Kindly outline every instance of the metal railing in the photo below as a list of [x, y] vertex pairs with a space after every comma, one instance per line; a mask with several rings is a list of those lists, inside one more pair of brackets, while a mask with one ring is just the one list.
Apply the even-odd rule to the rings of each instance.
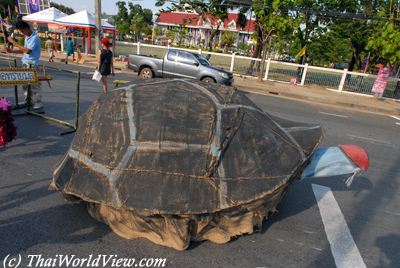
[[[74, 111], [73, 123], [68, 122], [68, 121], [51, 116], [35, 112], [32, 108], [30, 102], [32, 98], [30, 87], [27, 91], [26, 102], [19, 102], [18, 89], [17, 85], [13, 86], [14, 88], [14, 101], [13, 110], [21, 109], [25, 109], [24, 113], [19, 115], [33, 115], [68, 127], [72, 129], [71, 131], [62, 132], [61, 135], [72, 133], [76, 131], [78, 127], [79, 118], [80, 100], [80, 92], [81, 76], [81, 72], [47, 66], [38, 66], [38, 70], [46, 70], [47, 74], [50, 70], [54, 74], [58, 74], [62, 73], [71, 75], [65, 78], [66, 81], [72, 81], [75, 77], [74, 100], [75, 104]], [[10, 56], [6, 57], [0, 55], [0, 61], [7, 64], [9, 68], [18, 67], [17, 61], [18, 58]], [[58, 95], [60, 94], [60, 84], [57, 84], [57, 91], [54, 92]], [[68, 84], [66, 88], [70, 89], [72, 84]], [[70, 93], [70, 90], [67, 91]]]
[[[347, 92], [364, 95], [373, 95], [372, 88], [377, 75], [354, 72], [350, 72], [346, 69], [343, 70], [339, 69], [328, 68], [284, 62], [267, 59], [265, 65], [263, 72], [263, 80], [266, 80], [290, 83], [294, 81], [299, 85], [313, 85], [335, 90], [339, 92], [347, 93]], [[237, 75], [256, 77], [258, 73], [257, 68], [260, 68], [261, 59], [236, 55], [235, 53], [231, 54], [226, 54], [190, 49], [182, 49], [195, 53], [200, 53], [206, 55], [211, 55], [210, 61], [213, 65], [227, 69]], [[130, 54], [147, 55], [162, 58], [169, 46], [163, 46], [139, 43], [117, 42], [117, 54]], [[396, 99], [400, 99], [400, 78], [390, 78], [383, 97]], [[253, 60], [255, 64], [253, 69], [249, 71], [249, 66]]]
[[[47, 66], [45, 66], [46, 69], [67, 74], [72, 74], [75, 78], [75, 92], [74, 98], [75, 102], [74, 117], [74, 122], [72, 125], [71, 123], [64, 120], [38, 113], [35, 112], [31, 110], [29, 106], [28, 107], [26, 113], [37, 116], [50, 121], [66, 126], [72, 129], [71, 131], [62, 132], [61, 135], [69, 134], [75, 132], [78, 128], [79, 119], [80, 99], [80, 91], [81, 77], [81, 73], [80, 71], [76, 71], [58, 68]], [[31, 91], [29, 89], [28, 94], [28, 100], [30, 97]]]

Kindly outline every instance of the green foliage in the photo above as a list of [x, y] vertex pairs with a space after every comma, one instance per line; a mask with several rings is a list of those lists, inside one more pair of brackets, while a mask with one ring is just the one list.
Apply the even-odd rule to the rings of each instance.
[[173, 29], [175, 30], [169, 29], [168, 31], [167, 29], [166, 36], [169, 40], [174, 41], [176, 37], [177, 33], [177, 30]]
[[[254, 0], [246, 2], [251, 4], [252, 14], [256, 17], [257, 28], [253, 35], [257, 42], [257, 47], [261, 46], [253, 56], [260, 57], [270, 51], [295, 56], [300, 49], [307, 45], [307, 51], [305, 56], [312, 64], [323, 65], [329, 65], [333, 63], [349, 63], [350, 70], [359, 68], [364, 57], [370, 52], [370, 63], [375, 63], [379, 60], [398, 65], [400, 64], [400, 19], [399, 8], [400, 0], [391, 1], [387, 0], [368, 1], [350, 0]], [[173, 3], [169, 1], [159, 0], [156, 5], [162, 6], [167, 2], [171, 3], [167, 10], [175, 10], [194, 9], [201, 14], [208, 13], [223, 18], [230, 11], [229, 6], [239, 9], [241, 14], [237, 23], [242, 25], [246, 21], [242, 15], [248, 11], [248, 6], [237, 4], [242, 1], [225, 1], [223, 6], [221, 0], [208, 0], [182, 1]]]
[[150, 9], [142, 9], [141, 5], [138, 4], [134, 5], [131, 3], [129, 3], [130, 15], [131, 20], [129, 21], [131, 22], [130, 29], [137, 34], [147, 34], [147, 35], [151, 34], [151, 29], [153, 13]]
[[313, 42], [309, 45], [308, 50], [309, 57], [310, 61], [313, 65], [328, 66], [337, 63], [342, 63], [351, 61], [352, 53], [351, 44], [349, 39], [342, 38], [334, 32], [328, 32], [318, 38], [318, 42]]
[[[280, 38], [282, 38], [293, 32], [293, 30], [296, 25], [296, 21], [289, 11], [289, 7], [293, 5], [293, 0], [254, 0], [252, 3], [252, 8], [254, 13], [256, 17], [256, 21], [258, 29], [258, 42], [260, 42], [262, 53], [262, 61], [261, 68], [258, 68], [258, 77], [261, 81], [264, 68], [268, 50], [269, 50], [270, 46], [271, 37], [274, 35]], [[252, 66], [255, 63], [251, 63], [248, 73], [252, 72]]]
[[272, 34], [278, 36], [283, 37], [290, 33], [292, 33], [296, 25], [296, 20], [290, 15], [289, 11], [289, 7], [293, 5], [293, 0], [255, 0], [251, 2], [253, 4], [252, 8], [257, 20], [257, 25], [260, 29], [261, 39], [266, 45], [268, 43]]
[[229, 48], [233, 46], [236, 42], [237, 38], [237, 35], [235, 33], [227, 31], [224, 31], [223, 35], [222, 33], [221, 43], [224, 48], [224, 52], [227, 52]]
[[367, 44], [366, 49], [378, 56], [378, 58], [386, 63], [395, 64], [400, 64], [400, 31], [399, 26], [396, 26], [393, 20], [384, 24], [380, 32], [373, 36], [369, 38], [369, 40]]
[[153, 24], [152, 20], [153, 14], [150, 9], [144, 9], [138, 4], [134, 4], [130, 2], [128, 4], [128, 9], [125, 1], [117, 1], [116, 5], [118, 9], [118, 13], [113, 17], [118, 31], [121, 35], [133, 34], [133, 33], [137, 36], [144, 34], [149, 35], [152, 33], [151, 25]]
[[118, 33], [123, 36], [130, 33], [130, 26], [129, 13], [127, 8], [126, 7], [126, 2], [122, 1], [115, 2], [118, 9], [118, 13], [114, 16], [113, 16]]

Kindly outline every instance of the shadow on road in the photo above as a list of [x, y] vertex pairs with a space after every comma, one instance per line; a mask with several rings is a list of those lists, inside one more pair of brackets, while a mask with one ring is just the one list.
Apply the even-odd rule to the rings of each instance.
[[44, 244], [72, 244], [85, 243], [98, 240], [110, 232], [110, 230], [106, 225], [102, 224], [91, 218], [87, 212], [85, 204], [75, 205], [66, 204], [48, 208], [43, 210], [29, 213], [9, 219], [0, 221], [0, 230], [3, 245], [1, 250], [7, 250], [7, 252], [3, 252], [0, 257], [10, 254], [14, 255], [25, 251], [37, 245]]
[[[367, 228], [371, 226], [371, 222], [377, 221], [383, 226], [390, 222], [386, 217], [382, 217], [382, 208], [388, 206], [387, 202], [393, 202], [399, 193], [400, 185], [399, 181], [400, 169], [400, 156], [394, 159], [389, 158], [394, 155], [388, 155], [387, 159], [373, 160], [379, 158], [370, 157], [372, 165], [377, 165], [374, 168], [379, 175], [380, 180], [376, 182], [376, 178], [370, 177], [374, 179], [373, 187], [364, 195], [362, 199], [358, 199], [352, 208], [352, 214], [350, 219], [346, 218], [348, 226], [356, 244], [361, 239], [365, 239], [365, 236], [369, 236]], [[400, 255], [398, 250], [400, 247], [400, 240], [398, 235], [395, 234], [377, 238], [375, 244], [384, 252], [387, 257], [385, 264], [382, 259], [378, 261], [384, 263], [381, 265], [377, 265], [377, 267], [399, 267], [400, 263]], [[380, 167], [380, 165], [378, 170], [379, 161], [386, 162], [388, 163], [388, 168]], [[316, 264], [323, 260], [324, 256], [320, 255], [318, 259], [313, 263]], [[363, 245], [358, 245], [362, 257], [363, 255]], [[367, 262], [366, 266], [371, 266]], [[372, 153], [373, 153], [373, 150], [368, 150]], [[388, 261], [393, 265], [389, 265]]]
[[399, 267], [400, 265], [399, 251], [400, 247], [400, 235], [396, 234], [389, 234], [385, 236], [382, 236], [376, 239], [375, 245], [378, 246], [385, 255], [389, 261], [389, 264], [385, 261], [380, 260], [379, 268], [380, 267]]

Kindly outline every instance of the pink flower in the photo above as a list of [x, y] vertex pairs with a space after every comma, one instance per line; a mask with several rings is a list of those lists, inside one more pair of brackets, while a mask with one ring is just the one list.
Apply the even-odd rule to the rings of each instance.
[[11, 102], [9, 101], [4, 97], [3, 96], [0, 100], [0, 109], [4, 111], [7, 111], [11, 106]]

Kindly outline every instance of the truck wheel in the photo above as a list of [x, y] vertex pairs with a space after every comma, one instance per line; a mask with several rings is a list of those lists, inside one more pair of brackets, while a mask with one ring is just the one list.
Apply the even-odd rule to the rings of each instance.
[[216, 82], [213, 78], [209, 77], [206, 77], [200, 80], [203, 82], [208, 83], [216, 83]]
[[143, 68], [140, 72], [140, 76], [141, 78], [146, 80], [149, 79], [153, 78], [153, 74], [151, 69], [147, 67]]

